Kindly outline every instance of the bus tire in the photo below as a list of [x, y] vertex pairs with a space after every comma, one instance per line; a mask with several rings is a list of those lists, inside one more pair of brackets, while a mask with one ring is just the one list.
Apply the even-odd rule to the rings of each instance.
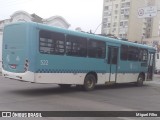
[[85, 91], [90, 91], [94, 89], [96, 83], [96, 79], [94, 75], [90, 74], [89, 74], [85, 77], [84, 81], [84, 85], [83, 86]]
[[144, 77], [141, 73], [138, 77], [136, 84], [136, 86], [140, 87], [143, 86], [144, 78]]

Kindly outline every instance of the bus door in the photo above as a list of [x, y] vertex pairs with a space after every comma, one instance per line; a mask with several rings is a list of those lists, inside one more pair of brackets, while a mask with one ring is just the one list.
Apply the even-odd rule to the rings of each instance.
[[108, 46], [108, 62], [107, 60], [108, 65], [106, 65], [110, 68], [108, 68], [109, 72], [109, 82], [116, 82], [117, 76], [118, 61], [118, 55], [119, 57], [118, 53], [119, 53], [118, 47], [114, 46]]
[[148, 61], [148, 66], [147, 79], [148, 81], [153, 79], [154, 68], [155, 62], [155, 53], [149, 52]]

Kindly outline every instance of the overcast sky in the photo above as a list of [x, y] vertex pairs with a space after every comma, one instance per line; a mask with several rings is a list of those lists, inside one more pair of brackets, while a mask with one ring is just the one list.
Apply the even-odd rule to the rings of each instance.
[[[0, 20], [6, 19], [10, 17], [14, 12], [19, 10], [23, 10], [29, 13], [30, 14], [34, 13], [38, 15], [43, 18], [48, 18], [52, 16], [59, 15], [63, 17], [67, 20], [67, 22], [71, 24], [71, 29], [75, 29], [77, 27], [81, 27], [82, 30], [88, 32], [90, 31], [91, 28], [92, 32], [94, 32], [96, 30], [97, 26], [101, 24], [102, 20], [103, 0], [0, 0]], [[97, 31], [96, 33], [100, 33], [101, 29], [101, 26], [100, 26]]]

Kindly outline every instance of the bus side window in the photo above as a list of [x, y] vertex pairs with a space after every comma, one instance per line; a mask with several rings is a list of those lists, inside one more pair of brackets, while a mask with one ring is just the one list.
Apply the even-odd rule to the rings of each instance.
[[65, 41], [65, 37], [63, 33], [52, 32], [50, 31], [41, 30], [39, 33], [39, 49], [40, 53], [46, 54], [50, 54], [63, 55], [65, 51], [65, 47], [64, 45]]
[[138, 61], [139, 57], [139, 51], [137, 47], [135, 47], [129, 46], [128, 51], [128, 60], [133, 61]]
[[106, 54], [106, 46], [105, 42], [92, 39], [91, 38], [88, 42], [88, 57], [93, 58], [101, 58], [99, 59], [105, 58]]
[[66, 55], [70, 56], [85, 57], [87, 56], [87, 39], [85, 38], [71, 35], [67, 35], [66, 40]]
[[139, 61], [147, 62], [148, 56], [148, 51], [145, 49], [140, 49], [139, 52]]
[[124, 45], [121, 45], [121, 52], [120, 56], [121, 60], [128, 60], [128, 46]]

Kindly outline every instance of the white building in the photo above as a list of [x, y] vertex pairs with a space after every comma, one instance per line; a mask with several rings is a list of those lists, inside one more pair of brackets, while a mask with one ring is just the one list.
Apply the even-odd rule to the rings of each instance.
[[0, 23], [0, 31], [3, 31], [4, 26], [7, 24], [20, 21], [24, 21], [31, 22], [31, 21], [40, 23], [47, 24], [53, 26], [64, 28], [68, 29], [70, 26], [70, 25], [63, 17], [59, 16], [53, 16], [47, 19], [44, 19], [35, 14], [30, 14], [24, 11], [17, 11], [15, 12], [11, 15], [9, 19], [1, 20]]
[[35, 14], [30, 14], [24, 11], [17, 11], [15, 12], [11, 15], [9, 19], [1, 20], [0, 23], [0, 70], [1, 72], [2, 64], [2, 38], [4, 26], [10, 23], [12, 23], [20, 21], [35, 22], [41, 23], [49, 25], [63, 28], [67, 29], [71, 26], [70, 25], [63, 17], [59, 16], [53, 16], [47, 19], [44, 19]]
[[59, 16], [53, 16], [47, 19], [44, 19], [42, 20], [44, 24], [47, 24], [53, 26], [64, 28], [68, 29], [70, 25], [63, 17]]

